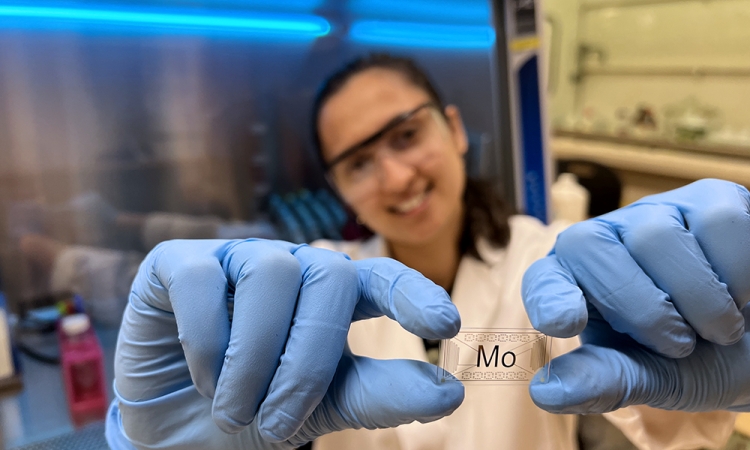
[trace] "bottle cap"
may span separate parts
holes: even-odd
[[[558,180],[559,182],[568,183],[578,183],[578,179],[576,175],[572,173],[562,173],[558,175]]]
[[[61,325],[63,332],[68,336],[73,336],[78,335],[87,331],[90,327],[90,321],[89,317],[85,314],[73,314],[62,318]]]

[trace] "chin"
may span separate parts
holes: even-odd
[[[401,234],[396,239],[392,239],[393,242],[398,243],[402,245],[405,245],[414,247],[424,245],[430,242],[431,240],[430,238],[423,235],[407,235]]]
[[[438,202],[430,204],[428,209],[421,214],[421,217],[414,218],[394,217],[388,217],[388,221],[383,221],[381,229],[388,231],[385,233],[379,233],[389,241],[403,245],[416,246],[428,244],[432,242],[442,234],[444,229],[450,222],[449,217]]]
[[[404,245],[417,246],[427,244],[433,241],[439,233],[440,228],[437,224],[432,223],[428,224],[421,224],[424,226],[410,227],[404,230],[404,227],[393,227],[390,229],[395,231],[388,234],[391,236],[386,238],[390,241]]]

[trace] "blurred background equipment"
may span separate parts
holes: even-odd
[[[622,185],[621,205],[628,204],[644,196],[682,186],[698,179],[709,177],[723,178],[748,186],[750,182],[750,117],[746,106],[750,100],[750,28],[750,2],[743,0],[726,0],[711,2],[699,0],[567,0],[544,2],[549,70],[548,95],[553,136],[550,147],[554,158],[561,160],[576,160],[599,164],[615,173]]]
[[[561,220],[572,223],[583,221],[589,218],[589,210],[590,196],[589,191],[580,184],[576,175],[572,173],[565,172],[559,174],[557,180],[552,184],[551,189],[552,215],[553,220]]]
[[[109,403],[106,396],[102,349],[88,317],[85,313],[77,313],[62,317],[59,322],[58,334],[60,349],[60,361],[71,418],[76,426],[80,426],[90,422],[103,420]]]
[[[388,1],[295,0],[281,4],[265,0],[202,2],[163,1],[113,2],[0,2],[0,236],[6,244],[0,247],[0,259],[10,310],[17,311],[22,303],[65,291],[81,294],[94,321],[117,325],[137,260],[164,239],[278,237],[298,242],[359,236],[349,216],[329,190],[311,148],[310,111],[315,91],[326,75],[357,55],[380,50],[413,57],[431,73],[444,98],[460,107],[472,143],[466,162],[473,175],[494,181],[518,209],[547,220],[550,164],[546,154],[540,79],[538,9],[533,1],[415,1],[406,6]]]
[[[15,350],[12,333],[12,325],[7,309],[6,299],[2,289],[2,283],[0,283],[0,395],[10,392],[15,392],[23,386],[16,365],[16,359]]]
[[[586,217],[595,217],[612,211],[620,207],[622,186],[618,176],[613,170],[603,165],[589,161],[581,160],[566,160],[558,159],[556,163],[557,173],[561,175],[565,173],[573,174],[576,178],[577,183],[584,187],[588,193],[588,209],[586,213]]]
[[[351,59],[371,52],[387,52],[412,57],[431,74],[442,96],[461,110],[471,145],[465,160],[471,176],[491,181],[517,209],[548,220],[551,163],[546,151],[547,137],[541,87],[544,63],[540,56],[541,10],[534,0],[70,0],[70,1],[0,0],[0,272],[7,302],[11,334],[20,352],[21,378],[27,388],[0,401],[6,441],[11,449],[77,433],[79,406],[87,402],[98,415],[98,398],[111,398],[112,357],[118,326],[129,295],[131,282],[146,252],[168,239],[221,239],[278,238],[300,243],[318,239],[353,239],[367,235],[327,184],[311,143],[311,103],[323,78]],[[68,333],[60,321],[80,320],[80,333]],[[68,319],[70,314],[85,313],[90,326],[83,327],[84,319]],[[103,385],[88,376],[104,368]],[[8,370],[0,347],[0,369]],[[84,361],[80,375],[73,360]]]

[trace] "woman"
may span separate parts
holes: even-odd
[[[469,146],[458,108],[444,105],[424,73],[408,60],[378,54],[352,62],[326,82],[317,99],[314,112],[315,139],[329,180],[360,221],[377,234],[367,241],[348,243],[316,242],[318,246],[344,252],[356,259],[389,256],[416,270],[449,292],[462,317],[462,326],[482,328],[531,328],[520,298],[522,275],[532,262],[549,253],[560,226],[547,227],[530,217],[508,215],[501,199],[480,183],[467,179],[463,158]],[[315,444],[316,449],[548,449],[577,449],[576,416],[553,415],[536,408],[524,387],[467,387],[464,404],[449,417],[424,425],[415,423],[394,429],[348,431],[321,437]],[[694,415],[631,407],[606,415],[638,448],[679,448],[716,447],[723,444],[731,431],[734,416],[728,413]],[[432,345],[402,330],[395,322],[379,319],[353,323],[348,339],[353,352],[377,358],[407,358],[425,360]],[[554,341],[554,355],[576,348],[577,339]],[[684,421],[700,421],[701,427],[692,426]]]

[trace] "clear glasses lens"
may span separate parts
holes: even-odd
[[[437,113],[431,108],[423,107],[413,113],[391,129],[376,141],[359,149],[336,164],[330,171],[330,175],[339,190],[348,197],[352,198],[365,196],[377,188],[379,171],[382,158],[387,157],[391,158],[402,164],[413,166],[417,165],[428,156],[431,148],[430,143],[435,137]]]

